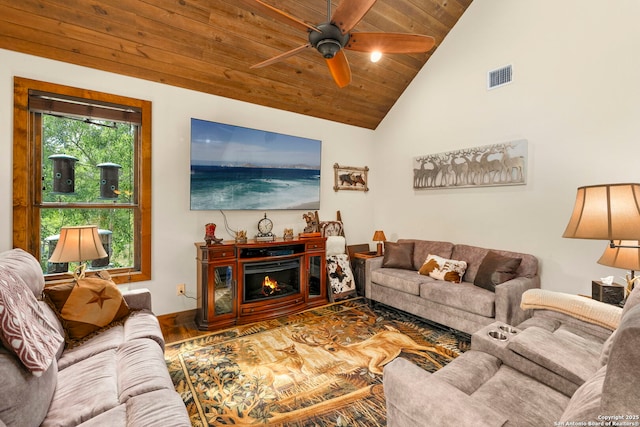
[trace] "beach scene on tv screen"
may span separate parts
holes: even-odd
[[[197,119],[191,119],[191,162],[190,201],[192,210],[213,210],[320,209],[320,175],[321,141],[312,139],[253,129]]]

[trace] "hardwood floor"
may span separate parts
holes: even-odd
[[[169,343],[183,340],[209,333],[211,331],[201,331],[197,329],[195,322],[195,315],[196,309],[188,311],[158,316],[159,323],[166,343]]]

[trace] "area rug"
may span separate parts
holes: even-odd
[[[359,298],[333,304],[272,320],[235,327],[167,345],[165,358],[175,387],[182,397],[194,426],[228,425],[243,426],[267,425],[272,426],[385,426],[386,422],[382,375],[383,366],[398,356],[406,358],[432,373],[469,348],[468,337],[438,328],[414,317],[381,305],[373,305],[367,300]]]

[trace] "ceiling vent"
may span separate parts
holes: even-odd
[[[487,89],[494,89],[503,86],[512,82],[512,75],[513,77],[512,69],[512,65],[508,65],[498,69],[492,70],[488,72],[487,77]]]

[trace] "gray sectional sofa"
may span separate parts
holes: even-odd
[[[396,242],[385,242],[384,257],[371,258],[366,260],[365,281],[365,296],[370,299],[470,334],[497,320],[509,324],[519,324],[530,315],[520,308],[521,297],[526,290],[540,287],[537,258],[532,255],[500,250],[494,250],[473,246],[447,242],[410,239],[400,239]],[[459,284],[418,273],[430,254],[446,259],[466,262],[467,266]],[[510,272],[500,267],[499,262],[487,263],[484,259],[490,254],[495,259],[500,258],[508,262],[520,259],[519,265]],[[483,288],[478,281],[483,278]]]
[[[636,287],[629,297],[623,309],[576,295],[569,295],[540,290],[528,291],[523,299],[523,307],[535,311],[533,317],[513,328],[498,321],[472,334],[472,348],[432,375],[403,358],[396,359],[384,367],[384,390],[387,401],[387,419],[389,427],[429,426],[527,426],[610,425],[629,426],[640,425],[640,360],[637,350],[640,346],[640,287]],[[534,292],[542,292],[545,298],[539,298]]]
[[[54,329],[50,336],[42,339],[59,347],[43,373],[29,369],[4,340],[0,348],[0,426],[20,427],[45,426],[191,426],[186,409],[169,376],[164,359],[164,342],[157,318],[152,314],[150,293],[145,290],[125,292],[124,297],[131,312],[126,318],[110,327],[90,335],[84,340],[71,348],[64,345],[64,329],[53,311],[42,299],[44,280],[40,266],[36,259],[25,251],[16,249],[0,253],[0,272],[4,278],[11,277],[13,282],[11,292],[6,292],[6,285],[2,290],[0,305],[2,312],[16,295],[34,294],[33,304],[44,317],[40,319]],[[3,328],[9,329],[20,322],[4,317]]]

